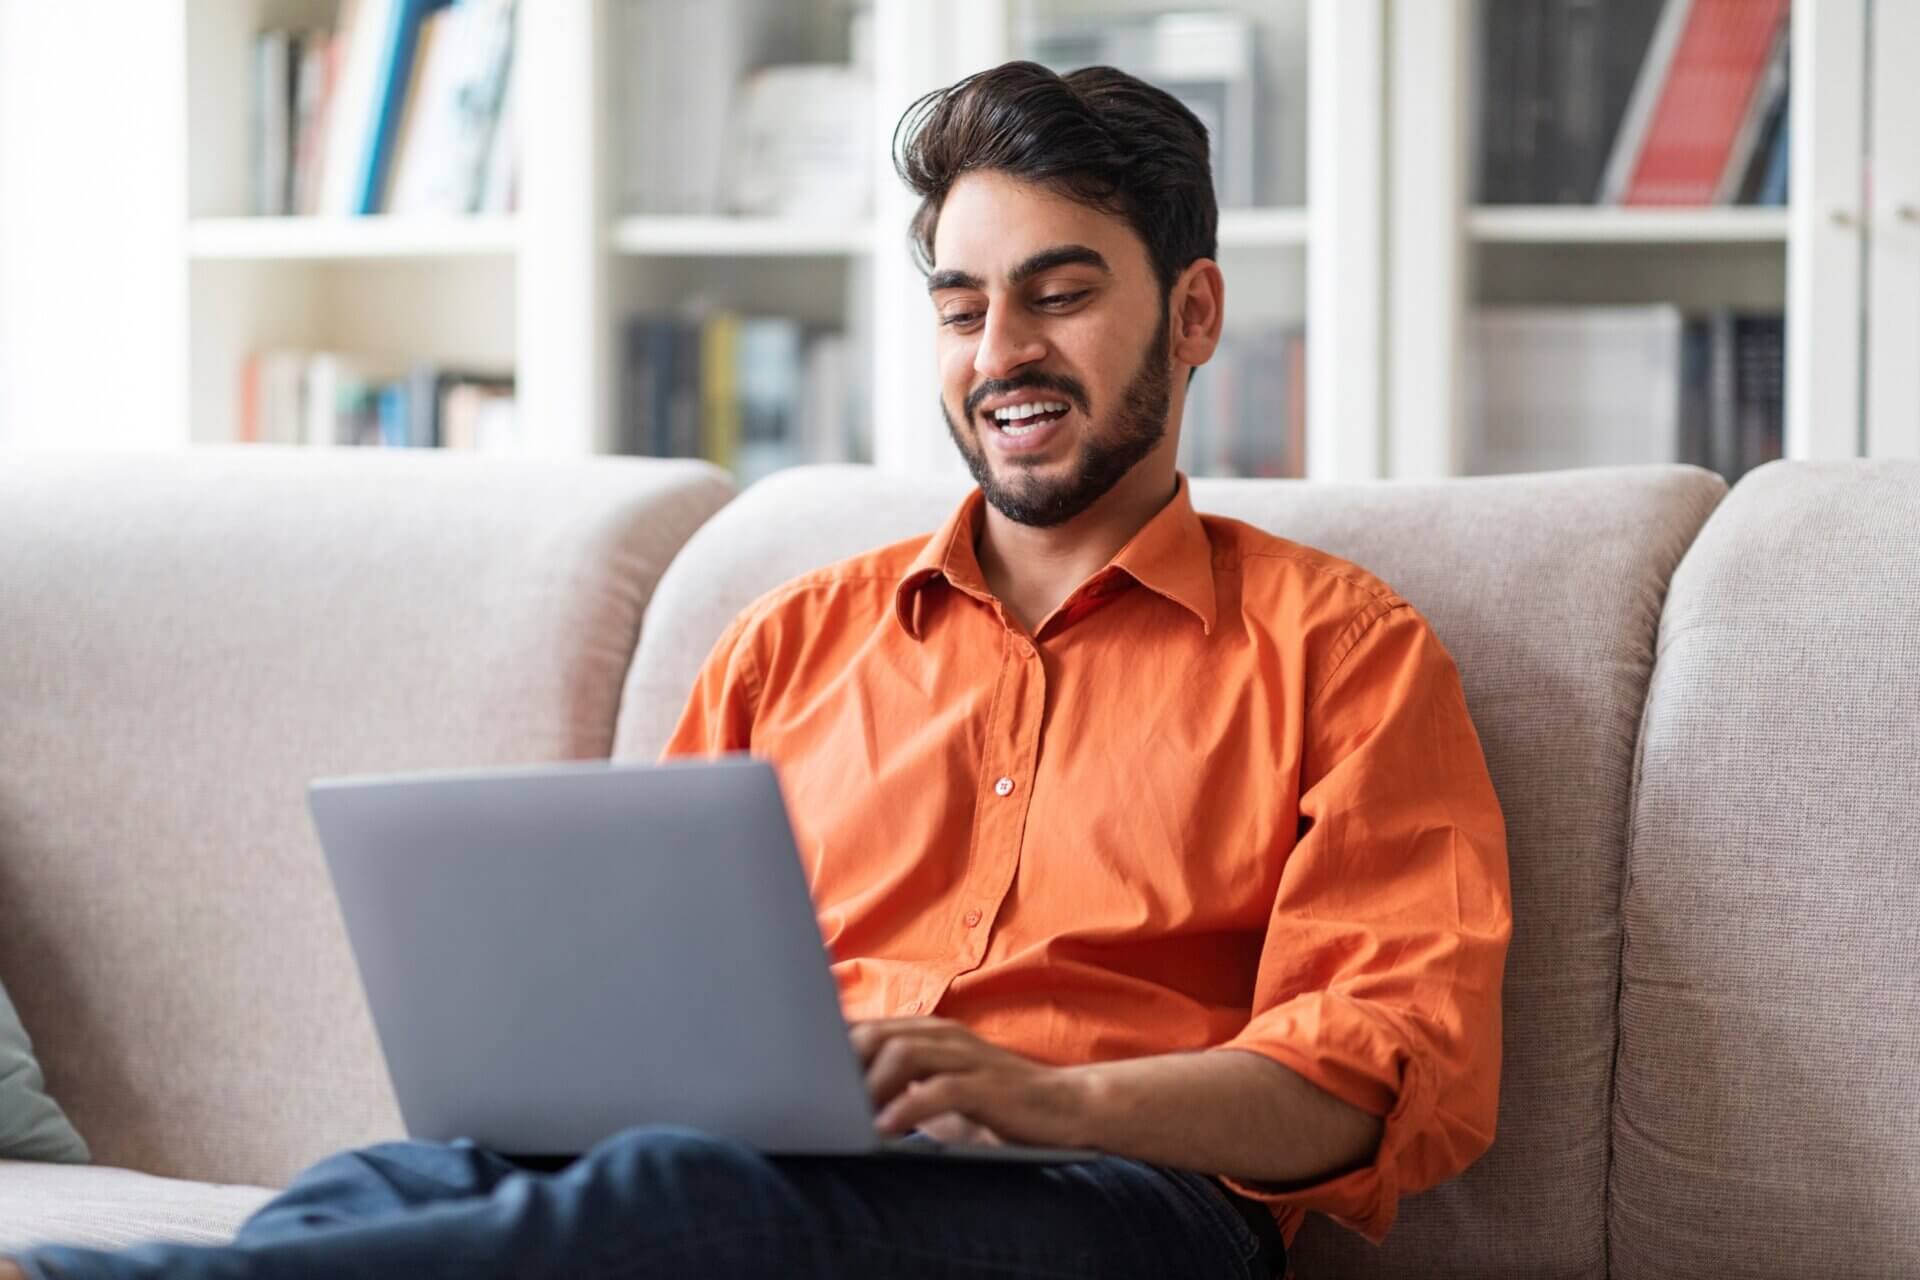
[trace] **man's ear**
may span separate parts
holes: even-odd
[[[1180,363],[1196,366],[1206,363],[1217,348],[1222,331],[1224,311],[1224,279],[1216,260],[1203,258],[1194,261],[1183,271],[1170,292],[1171,318],[1171,353]]]

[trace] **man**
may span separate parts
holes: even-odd
[[[1498,1081],[1500,983],[1511,923],[1503,822],[1451,660],[1414,608],[1358,566],[1234,521],[1196,515],[1174,457],[1187,382],[1218,344],[1224,309],[1205,129],[1170,96],[1105,67],[1061,76],[1012,62],[916,103],[897,165],[924,201],[913,228],[937,325],[941,409],[978,486],[939,532],[808,574],[761,598],[732,622],[708,658],[666,755],[753,751],[778,763],[825,938],[883,1130],[945,1139],[1094,1147],[1098,1161],[1050,1166],[774,1157],[690,1129],[636,1127],[553,1174],[521,1169],[471,1144],[394,1143],[337,1156],[310,1169],[219,1250],[152,1245],[114,1256],[48,1248],[23,1260],[35,1280],[118,1275],[1277,1275],[1304,1213],[1316,1209],[1377,1241],[1403,1195],[1453,1176],[1492,1142]]]

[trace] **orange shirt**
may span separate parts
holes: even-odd
[[[1379,580],[1348,562],[1234,520],[1195,514],[1184,475],[1174,498],[1029,636],[990,593],[974,551],[985,499],[976,488],[940,531],[809,573],[761,597],[733,621],[713,648],[664,756],[747,750],[777,766],[845,1012],[850,1019],[937,1013],[1010,1050],[1056,1065],[1229,1046],[1261,1053],[1386,1123],[1371,1165],[1285,1194],[1229,1179],[1233,1189],[1269,1204],[1289,1244],[1310,1209],[1379,1240],[1402,1196],[1453,1176],[1493,1140],[1501,1046],[1499,994],[1511,919],[1504,823],[1453,663],[1421,614]]]

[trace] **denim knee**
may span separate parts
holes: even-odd
[[[796,1211],[800,1206],[766,1156],[747,1144],[691,1127],[651,1123],[630,1128],[609,1137],[583,1156],[569,1173],[606,1185],[621,1199],[681,1215],[733,1217],[752,1204],[758,1217],[787,1200]]]

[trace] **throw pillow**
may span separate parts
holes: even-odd
[[[31,1043],[4,988],[0,984],[0,1157],[12,1159],[83,1163],[91,1159],[86,1145],[55,1101],[45,1092],[42,1072],[33,1055]]]

